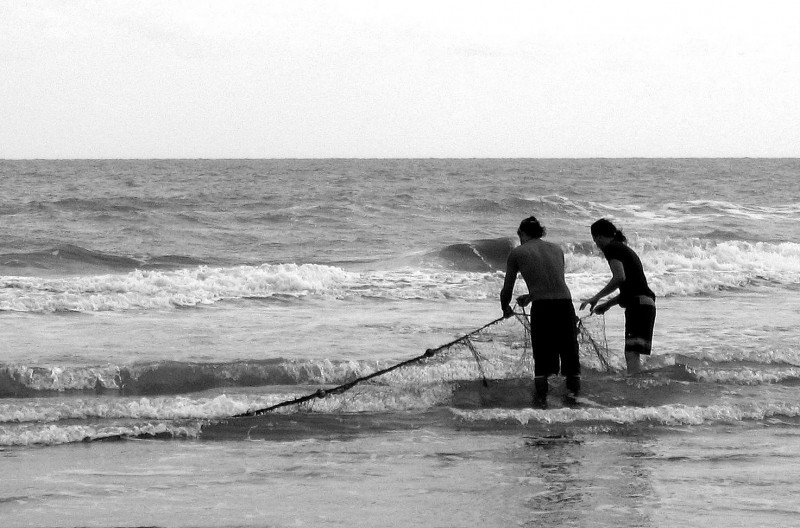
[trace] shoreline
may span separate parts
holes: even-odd
[[[487,527],[545,523],[549,526],[668,527],[722,527],[781,522],[800,512],[792,499],[800,489],[794,477],[800,468],[800,433],[795,426],[723,424],[713,426],[621,428],[609,433],[555,433],[422,430],[369,434],[336,441],[319,440],[226,442],[143,440],[70,445],[44,449],[3,449],[0,467],[8,477],[0,485],[0,515],[9,527],[47,528],[132,526],[207,527],[306,526],[468,526],[478,522]],[[769,498],[752,492],[767,486],[774,490]]]

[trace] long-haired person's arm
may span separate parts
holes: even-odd
[[[617,290],[625,281],[625,274],[624,267],[621,261],[614,259],[608,261],[612,273],[612,277],[606,285],[595,295],[589,298],[583,299],[579,309],[583,310],[588,305],[592,311],[599,300]]]

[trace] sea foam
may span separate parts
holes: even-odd
[[[626,406],[606,408],[566,408],[542,410],[529,408],[523,409],[488,409],[472,410],[450,409],[455,416],[468,422],[490,421],[515,422],[524,425],[535,423],[551,424],[590,423],[604,423],[623,424],[650,423],[662,425],[700,425],[705,423],[728,422],[734,423],[746,420],[761,420],[775,416],[794,417],[800,416],[800,405],[792,403],[768,402],[737,405],[729,405],[691,406],[675,404],[652,407],[634,407]]]
[[[169,271],[137,270],[127,273],[58,278],[20,277],[7,276],[0,278],[0,311],[41,312],[91,312],[137,310],[164,310],[205,305],[240,299],[264,299],[282,295],[299,299],[311,296],[334,299],[376,298],[391,300],[495,300],[503,281],[505,271],[495,270],[481,272],[406,266],[399,269],[351,271],[335,266],[312,264],[264,265],[258,266],[213,267],[201,266]],[[631,245],[641,257],[651,288],[660,296],[689,296],[762,283],[783,285],[800,283],[800,244],[791,242],[779,243],[728,241],[717,242],[700,239],[667,239],[656,240],[633,239]],[[566,247],[566,278],[575,299],[594,294],[610,277],[609,267],[599,253],[583,245]]]

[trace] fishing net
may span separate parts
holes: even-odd
[[[491,380],[532,379],[534,363],[530,337],[530,320],[528,314],[515,312],[514,317],[496,319],[451,341],[404,361],[371,372],[334,387],[321,389],[308,394],[234,416],[234,418],[257,416],[288,407],[296,407],[301,411],[311,411],[321,401],[336,396],[339,400],[337,408],[366,410],[356,405],[346,405],[342,403],[342,397],[354,402],[360,395],[359,389],[369,385],[371,391],[380,390],[381,386],[394,389],[403,388],[400,393],[415,397],[422,386],[429,390],[431,385],[439,385],[466,380],[479,380],[485,387]],[[609,361],[604,317],[595,315],[582,318],[576,321],[581,364],[584,368],[601,372],[615,371]]]

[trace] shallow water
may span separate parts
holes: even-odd
[[[8,449],[2,452],[3,478],[0,491],[5,498],[0,507],[5,526],[53,527],[168,526],[226,527],[275,526],[498,526],[694,527],[700,525],[712,527],[790,525],[800,510],[794,498],[800,489],[796,476],[800,470],[800,435],[796,426],[777,423],[758,426],[644,427],[635,430],[576,433],[565,430],[449,430],[434,427],[332,439],[261,440],[226,442],[140,440],[38,449]]]
[[[0,250],[0,475],[0,525],[41,527],[114,526],[575,526],[652,527],[791,524],[795,510],[800,370],[800,214],[797,160],[146,160],[0,162],[2,181]],[[596,338],[606,337],[613,369],[608,373],[592,350],[583,349],[584,399],[577,409],[562,403],[563,380],[554,379],[548,410],[530,409],[530,353],[522,327],[512,318],[470,340],[479,357],[463,345],[340,394],[318,393],[436,348],[497,318],[503,263],[519,220],[536,214],[565,253],[568,283],[576,301],[599,290],[610,275],[586,227],[600,216],[613,218],[627,233],[659,298],[653,353],[644,375],[629,378],[622,373],[622,311],[583,320]],[[253,418],[230,418],[309,394],[325,394],[312,402]]]

